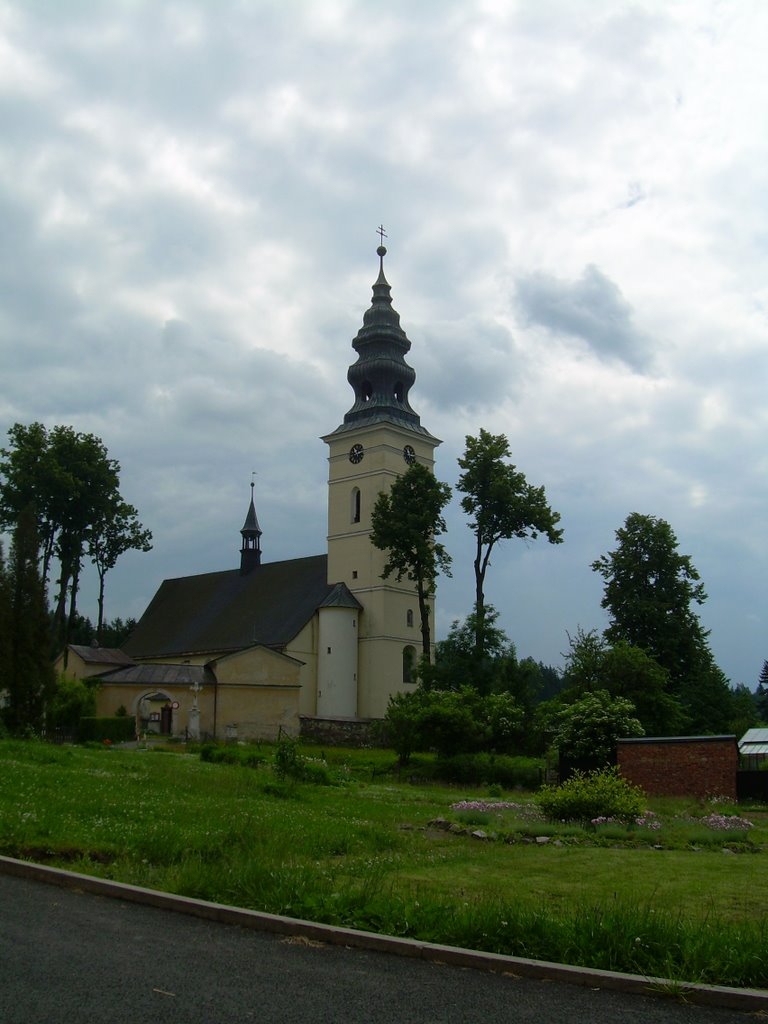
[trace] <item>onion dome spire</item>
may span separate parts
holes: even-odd
[[[383,259],[387,252],[383,244],[376,249],[380,260],[379,275],[373,286],[372,304],[364,315],[363,324],[352,344],[358,355],[357,361],[349,367],[347,378],[355,393],[354,404],[344,417],[344,425],[382,420],[395,421],[411,427],[419,427],[420,419],[408,402],[408,393],[415,380],[415,371],[405,361],[405,355],[412,346],[400,324],[400,317],[392,305],[391,288],[384,274]],[[383,227],[378,232],[384,237]]]
[[[260,564],[261,558],[260,540],[262,533],[257,519],[254,501],[254,482],[251,481],[251,496],[250,503],[243,527],[240,532],[242,537],[240,574],[244,575]]]

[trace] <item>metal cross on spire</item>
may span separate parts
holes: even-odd
[[[388,237],[386,232],[381,224],[375,231],[380,235],[380,242],[383,247],[384,238]]]

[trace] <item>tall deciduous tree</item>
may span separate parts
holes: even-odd
[[[380,493],[373,509],[371,539],[373,545],[388,554],[381,578],[386,579],[393,574],[399,582],[404,576],[416,584],[421,628],[423,658],[429,662],[431,647],[431,628],[429,618],[429,600],[434,593],[437,576],[441,572],[449,576],[451,560],[443,545],[435,539],[446,530],[443,509],[450,499],[451,491],[447,484],[438,481],[430,470],[419,463],[414,463],[407,471],[396,479],[388,493]]]
[[[119,462],[110,458],[103,442],[95,435],[76,432],[70,426],[57,426],[48,431],[40,422],[27,426],[17,423],[9,431],[9,447],[0,450],[0,526],[11,527],[18,522],[23,509],[34,508],[41,548],[42,576],[47,585],[52,560],[56,558],[59,568],[54,613],[54,626],[57,642],[67,644],[67,624],[74,621],[83,558],[89,543],[118,518],[116,535],[141,544],[148,542],[131,506],[126,506],[119,492]]]
[[[49,622],[45,586],[39,570],[39,544],[34,514],[29,508],[21,512],[14,534],[2,589],[7,623],[4,644],[6,658],[0,665],[0,690],[5,691],[7,703],[3,711],[5,721],[11,732],[42,731],[46,705],[55,690],[55,676],[50,656]]]
[[[475,599],[475,653],[482,659],[485,644],[486,610],[484,593],[485,579],[493,549],[500,541],[513,538],[536,538],[541,533],[553,544],[562,542],[562,530],[557,527],[560,517],[547,503],[544,488],[530,485],[522,472],[507,460],[512,455],[505,435],[494,435],[482,429],[478,437],[467,436],[464,455],[458,460],[462,472],[457,487],[464,495],[461,501],[462,509],[471,519],[470,525],[475,535],[474,569],[476,590]]]
[[[704,587],[690,557],[679,552],[677,539],[668,522],[651,516],[631,513],[616,534],[617,548],[592,563],[592,567],[605,581],[602,605],[609,613],[611,621],[604,634],[611,643],[622,641],[642,649],[670,674],[670,693],[680,701],[689,717],[688,728],[694,731],[712,732],[726,728],[731,715],[731,692],[726,679],[715,664],[707,640],[708,635],[691,607],[692,603],[701,604],[707,599]]]
[[[99,581],[97,637],[99,644],[103,643],[105,578],[108,571],[112,569],[121,555],[130,550],[147,551],[151,550],[152,533],[139,523],[137,510],[131,505],[124,502],[119,495],[114,494],[88,532],[88,553],[97,570]]]

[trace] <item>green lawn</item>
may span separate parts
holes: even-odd
[[[270,766],[271,749],[262,749],[268,763],[257,768],[207,763],[194,754],[74,748],[4,740],[0,744],[0,852],[136,884],[267,911],[500,952],[710,983],[768,987],[768,809],[717,808],[724,814],[742,814],[756,825],[748,832],[714,832],[697,821],[709,809],[665,800],[659,807],[663,827],[656,832],[612,826],[596,832],[548,825],[514,808],[469,815],[450,809],[457,800],[487,796],[463,789],[398,782],[391,752],[326,752],[335,786],[295,784],[277,779]],[[466,827],[462,835],[431,823],[440,817]],[[523,804],[532,797],[506,793],[506,799]],[[479,827],[492,839],[471,838],[470,832]],[[550,836],[547,844],[535,843],[536,834]]]

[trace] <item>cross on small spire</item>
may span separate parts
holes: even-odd
[[[388,237],[386,232],[383,227],[381,224],[375,231],[380,235],[380,244],[383,245],[384,238]]]

